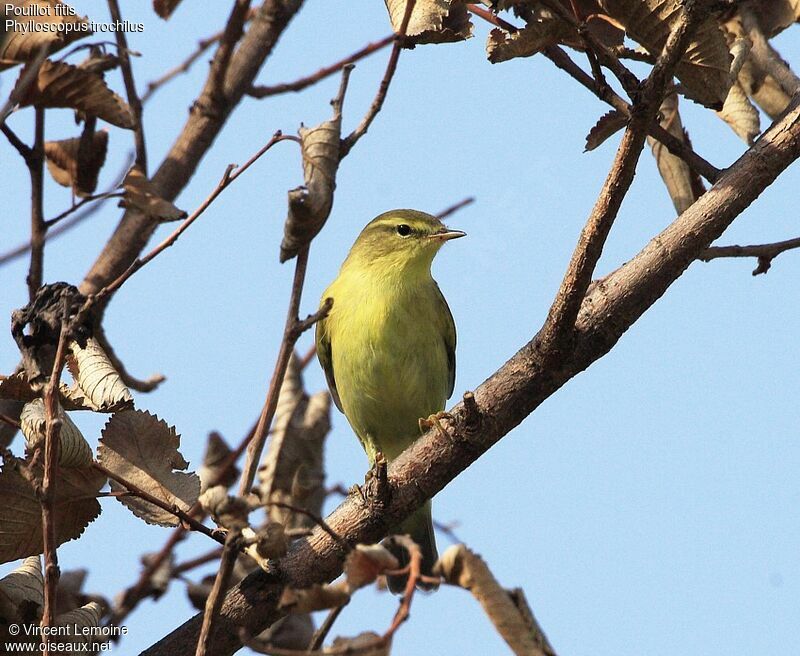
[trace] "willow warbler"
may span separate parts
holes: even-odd
[[[383,213],[370,222],[360,233],[343,264],[338,276],[323,294],[322,299],[333,298],[330,314],[316,325],[316,350],[336,406],[344,413],[373,465],[378,451],[391,461],[420,436],[419,420],[441,411],[454,389],[456,332],[451,312],[431,272],[431,264],[440,247],[448,240],[464,236],[463,232],[449,229],[433,216],[414,210],[401,209]],[[437,557],[429,501],[394,530],[397,534],[407,533],[422,548],[422,572],[429,575]],[[390,579],[390,588],[396,592],[403,589],[404,579]]]

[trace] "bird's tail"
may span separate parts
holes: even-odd
[[[434,565],[438,558],[431,513],[431,502],[427,501],[423,506],[416,511],[397,527],[396,534],[408,534],[415,543],[420,547],[422,556],[421,571],[423,575],[432,576]],[[389,589],[396,594],[401,594],[404,590],[408,579],[406,575],[387,577]],[[398,547],[393,549],[390,545],[390,551],[399,559],[401,569],[408,564],[409,560],[406,550]],[[421,589],[429,590],[436,587],[429,584],[418,584]]]

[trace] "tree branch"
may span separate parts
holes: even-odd
[[[43,276],[44,244],[47,230],[43,213],[43,179],[44,157],[44,131],[45,109],[37,107],[35,111],[35,136],[34,145],[26,162],[29,169],[31,184],[31,249],[29,269],[27,280],[30,301],[34,300],[37,290],[42,286]]]
[[[716,238],[800,155],[800,99],[793,100],[783,118],[771,127],[740,159],[723,172],[716,184],[627,263],[594,285],[581,305],[571,349],[563,351],[557,361],[544,357],[540,349],[540,336],[535,337],[474,392],[475,407],[468,413],[464,403],[451,409],[454,420],[446,435],[430,430],[390,464],[391,501],[379,509],[351,495],[326,519],[332,529],[350,543],[373,543],[386,534],[386,527],[399,522],[441,490],[569,380],[612,349],[618,340]],[[317,528],[310,537],[292,542],[288,553],[271,572],[255,571],[227,593],[218,621],[225,630],[218,631],[213,653],[225,656],[240,648],[239,627],[246,627],[251,634],[265,630],[280,614],[276,608],[284,583],[298,588],[332,579],[340,573],[345,552],[327,533]],[[190,652],[197,640],[200,620],[196,616],[144,652],[147,656],[165,656]]]
[[[705,262],[720,258],[745,257],[756,257],[759,265],[752,271],[753,276],[767,273],[774,258],[786,251],[800,248],[800,237],[774,243],[742,246],[738,245],[724,246],[716,246],[708,248],[699,255],[698,259]]]

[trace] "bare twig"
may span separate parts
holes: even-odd
[[[142,499],[156,506],[173,515],[177,518],[186,526],[209,537],[219,543],[224,544],[225,540],[220,534],[220,532],[206,526],[193,517],[189,512],[180,508],[174,504],[170,504],[144,490],[117,474],[109,470],[100,463],[94,462],[93,467],[109,478],[124,486],[132,495]]]
[[[620,143],[614,162],[580,237],[559,290],[549,312],[543,335],[543,345],[554,353],[566,345],[562,341],[570,335],[605,242],[625,196],[633,181],[638,160],[644,145],[649,126],[657,116],[666,84],[689,43],[699,18],[699,11],[694,0],[687,0],[684,8],[639,96],[626,131]]]
[[[44,647],[42,652],[47,656],[51,653],[48,637],[54,625],[57,589],[60,573],[57,556],[55,499],[62,421],[59,415],[59,384],[66,357],[66,348],[68,329],[67,318],[63,317],[56,354],[51,375],[44,391],[44,402],[46,417],[46,430],[44,452],[44,471],[40,495],[42,515],[43,551],[44,559],[44,601],[41,624]]]
[[[21,425],[19,421],[7,415],[0,413],[0,421],[4,423],[17,429],[21,429]]]
[[[174,577],[178,577],[186,572],[211,562],[218,560],[222,556],[223,548],[216,548],[206,553],[191,559],[189,559],[175,566],[172,571]]]
[[[234,5],[228,19],[216,52],[212,60],[206,90],[212,98],[220,98],[224,97],[225,78],[229,67],[232,55],[236,45],[243,33],[243,29],[250,6],[250,0],[235,0]]]
[[[406,549],[409,555],[408,576],[405,589],[398,608],[389,627],[382,637],[382,644],[388,644],[403,622],[407,620],[410,615],[410,608],[417,585],[422,575],[421,570],[422,555],[418,545],[406,536],[393,536],[393,540]]]
[[[319,650],[322,646],[327,636],[344,608],[345,608],[346,604],[344,604],[330,609],[328,614],[323,622],[313,635],[308,647],[307,652],[313,652]]]
[[[29,293],[29,301],[33,300],[37,291],[42,286],[43,274],[44,246],[46,230],[43,213],[43,179],[44,157],[44,109],[37,107],[35,111],[35,141],[29,157],[26,161],[29,169],[31,184],[31,254],[27,282]]]
[[[231,575],[238,555],[241,529],[235,528],[230,530],[226,539],[219,568],[212,589],[206,602],[202,625],[195,656],[205,656],[210,653],[209,648],[213,630],[214,620],[218,615],[224,596],[229,584]]]
[[[382,79],[377,93],[367,113],[354,131],[341,141],[340,159],[345,157],[361,137],[366,133],[376,116],[380,112],[396,69],[399,57],[404,44],[407,29],[416,0],[407,0],[404,15],[398,32],[395,37],[394,45],[391,52],[384,75]]]
[[[21,140],[6,123],[0,123],[0,130],[6,137],[10,143],[18,152],[25,162],[28,163],[32,153],[32,149]]]
[[[122,274],[96,294],[91,302],[96,303],[101,301],[115,291],[136,272],[165,250],[174,244],[183,233],[196,219],[200,217],[220,194],[276,143],[286,139],[280,132],[276,132],[270,140],[241,167],[232,164],[227,167],[220,181],[215,188],[196,210],[183,221],[178,228],[145,256],[134,260]]]
[[[79,201],[66,210],[52,218],[45,221],[45,226],[49,229],[61,222],[61,221],[77,211],[85,205],[98,200],[107,200],[113,198],[119,198],[123,196],[123,192],[110,191],[103,193],[84,197]]]
[[[142,104],[138,95],[133,74],[126,34],[123,30],[115,30],[115,36],[122,75],[126,90],[127,99],[134,117],[134,131],[136,156],[135,161],[146,177],[147,174],[147,160],[145,138],[142,117]],[[119,23],[123,22],[118,0],[107,0],[112,20]]]
[[[752,271],[753,276],[767,273],[774,258],[786,251],[800,248],[800,237],[774,243],[742,246],[738,245],[710,247],[701,253],[698,259],[704,262],[708,262],[714,259],[721,258],[746,257],[756,257],[759,265]]]
[[[259,99],[288,92],[295,92],[300,91],[332,75],[341,70],[347,65],[364,58],[380,50],[394,41],[396,36],[392,34],[378,41],[370,43],[363,48],[340,60],[333,64],[322,68],[313,74],[304,77],[292,82],[265,86],[261,85],[251,87],[248,91],[248,95]]]
[[[108,357],[112,364],[114,369],[119,375],[123,382],[128,388],[145,393],[150,392],[157,388],[160,384],[166,380],[165,376],[161,374],[155,374],[144,380],[136,378],[130,374],[124,364],[116,354],[106,335],[104,327],[101,323],[95,329],[94,335],[103,350]]]
[[[468,197],[448,207],[437,214],[436,213],[436,217],[442,220],[467,206],[471,204],[475,201],[475,197]]]

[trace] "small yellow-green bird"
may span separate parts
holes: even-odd
[[[441,411],[454,389],[456,332],[452,314],[431,272],[433,258],[445,241],[464,236],[464,232],[449,229],[436,217],[416,210],[400,209],[383,213],[370,222],[360,233],[343,264],[338,276],[323,294],[322,299],[333,298],[330,314],[316,325],[316,350],[335,404],[345,415],[373,465],[378,451],[391,461],[420,436],[419,420]],[[429,575],[437,557],[429,501],[394,530],[400,534],[407,533],[422,548],[422,572]],[[404,579],[390,578],[390,587],[394,592],[403,591]]]

